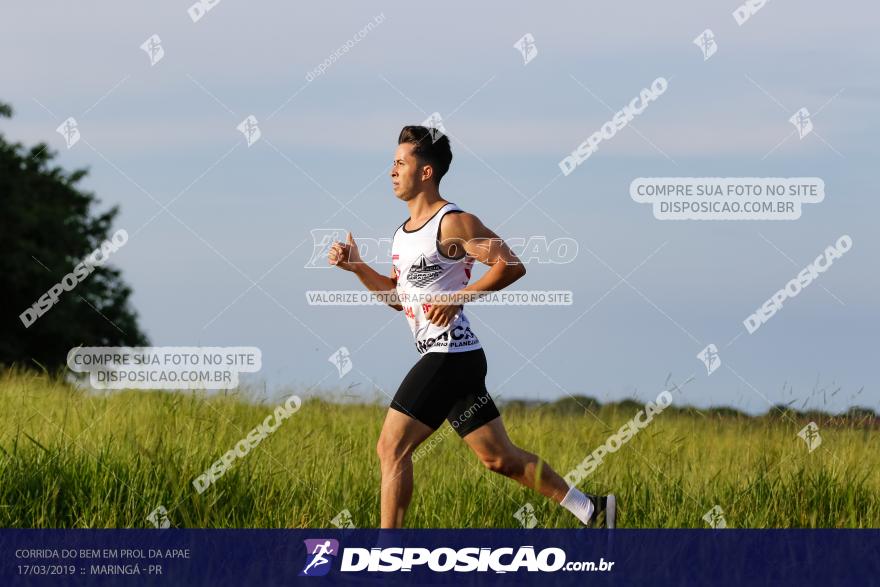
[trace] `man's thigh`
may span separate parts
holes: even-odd
[[[482,349],[454,354],[456,376],[451,378],[449,386],[444,392],[454,400],[446,414],[446,419],[459,435],[464,438],[499,417],[500,413],[486,388],[485,381],[487,370],[486,356]]]
[[[450,384],[455,375],[454,360],[445,353],[427,353],[412,367],[401,383],[390,404],[391,408],[422,423],[433,430],[440,427],[450,410],[455,400]]]
[[[491,458],[503,454],[507,454],[514,450],[515,446],[508,436],[501,417],[500,416],[495,418],[464,436],[462,438],[479,458],[484,459]]]
[[[393,408],[389,408],[387,412],[380,436],[380,443],[388,447],[393,447],[401,454],[414,451],[417,446],[431,435],[434,431],[431,427]]]

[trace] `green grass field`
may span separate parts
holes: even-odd
[[[329,527],[340,510],[349,509],[356,527],[377,527],[379,512],[379,476],[375,445],[385,411],[382,405],[342,404],[312,398],[200,496],[191,485],[194,479],[266,417],[278,402],[254,405],[233,394],[208,398],[204,394],[130,391],[105,394],[77,390],[45,376],[5,372],[0,383],[0,527],[151,527],[146,517],[158,505],[166,506],[172,527]],[[702,516],[716,504],[722,507],[728,527],[880,527],[880,433],[875,420],[824,420],[819,422],[822,445],[811,453],[797,433],[807,421],[778,416],[757,418],[669,408],[579,486],[588,492],[615,492],[620,499],[619,527],[707,527]],[[525,503],[533,504],[539,527],[576,527],[574,518],[556,505],[505,478],[486,471],[445,423],[437,440],[420,455],[415,468],[416,490],[407,520],[408,527],[519,527],[513,515]],[[542,456],[563,476],[637,412],[639,406],[626,402],[587,413],[578,408],[508,406],[502,411],[510,434],[515,443]]]

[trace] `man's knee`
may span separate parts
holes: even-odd
[[[485,467],[491,471],[508,477],[520,475],[524,468],[524,464],[521,451],[514,449],[502,451],[482,455],[481,459]]]
[[[398,438],[393,438],[385,434],[381,434],[376,446],[376,451],[381,463],[384,465],[396,464],[404,461],[411,457],[413,451],[411,447]]]

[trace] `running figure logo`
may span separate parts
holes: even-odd
[[[718,505],[716,505],[704,515],[702,519],[713,529],[722,529],[727,528],[726,520],[724,516],[724,510]]]
[[[162,41],[158,35],[154,34],[143,43],[140,46],[147,54],[149,56],[151,67],[158,63],[163,58],[165,53],[161,43]]]
[[[307,539],[304,541],[306,549],[306,564],[299,576],[324,576],[330,571],[331,565],[331,560],[337,556],[339,548],[338,540],[333,539]]]
[[[423,121],[421,125],[429,129],[432,140],[432,143],[434,143],[446,134],[446,130],[443,124],[442,118],[439,112],[433,112],[427,119]]]
[[[422,254],[417,261],[410,268],[407,273],[407,279],[414,287],[424,287],[432,283],[438,279],[442,272],[442,267],[437,264],[428,264],[426,257]]]
[[[716,345],[712,344],[708,344],[696,357],[701,360],[707,369],[707,374],[710,375],[721,365],[721,360]]]
[[[809,111],[805,108],[800,108],[794,115],[789,118],[789,120],[796,128],[800,139],[802,139],[813,131],[813,124],[811,120]]]
[[[527,33],[517,41],[512,47],[516,49],[521,53],[525,66],[537,56],[538,52],[533,35],[531,33]]]
[[[704,57],[704,61],[708,60],[717,50],[717,43],[716,45],[714,34],[711,29],[705,29],[698,37],[693,40],[693,43],[701,49]]]
[[[67,149],[69,149],[79,141],[80,137],[80,133],[77,122],[73,117],[68,117],[62,124],[57,127],[56,131],[64,137]]]
[[[797,435],[804,440],[808,448],[808,452],[812,452],[822,444],[822,439],[820,434],[818,425],[814,421],[810,421]]]
[[[259,140],[261,136],[261,131],[258,125],[258,122],[255,116],[250,115],[240,123],[236,128],[245,136],[247,145],[249,147]]]

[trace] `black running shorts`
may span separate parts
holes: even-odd
[[[431,352],[425,354],[411,369],[404,379],[390,404],[391,408],[416,419],[435,430],[439,428],[445,418],[461,437],[462,437],[501,415],[485,387],[487,364],[483,348],[469,351],[453,353]]]

